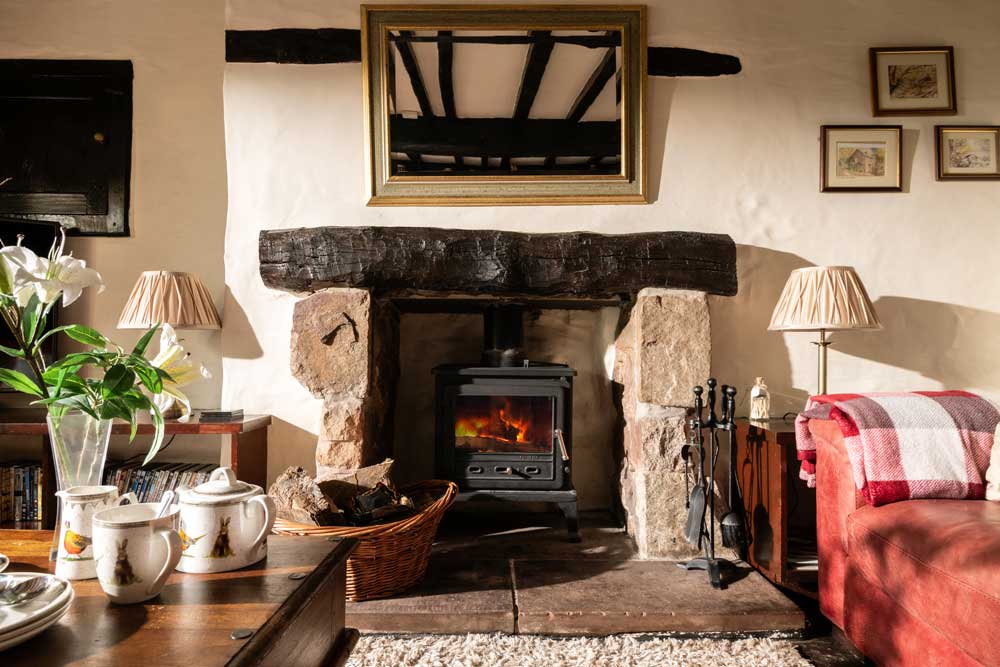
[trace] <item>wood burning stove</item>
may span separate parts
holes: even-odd
[[[572,380],[577,372],[567,365],[533,362],[525,359],[522,350],[522,309],[515,305],[489,306],[484,315],[484,349],[482,362],[478,364],[447,364],[435,368],[436,402],[435,468],[437,477],[456,481],[462,490],[458,500],[548,501],[557,503],[566,516],[571,538],[577,539],[576,493],[571,480],[572,428]]]

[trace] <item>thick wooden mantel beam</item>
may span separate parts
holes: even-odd
[[[736,247],[729,235],[688,232],[660,232],[618,235],[582,233],[527,234],[488,230],[481,231],[432,228],[378,227],[324,227],[260,232],[259,243],[260,272],[266,286],[304,293],[330,287],[356,287],[380,290],[414,290],[470,293],[597,296],[634,293],[645,287],[688,289],[726,296],[737,294]]]

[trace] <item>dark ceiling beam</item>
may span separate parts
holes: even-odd
[[[525,35],[483,35],[471,36],[467,35],[457,36],[453,38],[454,43],[502,45],[533,44],[550,39],[555,43],[583,46],[589,48],[604,48],[620,46],[620,33],[616,32],[605,35],[564,35],[550,36],[550,31],[532,31]],[[390,34],[390,40],[397,43],[403,41],[414,43],[436,41],[436,37],[427,35],[402,34],[402,30],[399,35]]]
[[[318,29],[229,30],[225,31],[226,62],[259,63],[268,62],[298,64],[316,64],[361,62],[361,46],[360,31],[355,29],[322,28]]]
[[[575,100],[566,119],[576,122],[580,121],[592,105],[604,88],[609,80],[614,76],[616,69],[616,54],[615,49],[608,49]]]
[[[409,43],[404,41],[396,43],[396,47],[408,76],[422,115],[425,117],[433,117],[434,113],[428,96],[416,58]],[[402,34],[410,31],[401,31]]]
[[[742,72],[742,66],[739,58],[731,55],[709,52],[693,49],[674,47],[648,47],[648,74],[652,76],[673,77],[685,77],[689,76],[710,77],[725,75],[734,75]]]
[[[226,30],[226,61],[232,63],[251,63],[326,64],[361,62],[360,30],[324,28],[313,29]],[[739,58],[731,55],[677,47],[652,47],[648,48],[648,75],[653,76],[676,77],[694,76],[703,77],[738,74],[742,69]],[[593,48],[607,47],[607,37],[600,36],[591,38],[603,43],[594,43]],[[529,43],[526,37],[509,36],[518,43]],[[453,37],[453,44],[465,41],[465,37]],[[562,42],[569,38],[555,37],[555,41]],[[437,37],[429,37],[426,41],[433,41]],[[418,37],[415,41],[424,41],[423,37]],[[490,43],[511,43],[494,41]]]
[[[533,31],[529,33],[533,40],[526,55],[521,79],[512,117],[515,121],[528,118],[555,44],[552,38],[551,31]],[[506,170],[510,168],[510,155],[503,155],[501,162],[501,168]]]
[[[481,175],[499,175],[545,173],[557,173],[563,175],[582,175],[607,174],[611,175],[620,173],[621,166],[618,160],[601,163],[599,157],[594,160],[585,163],[559,164],[549,168],[541,164],[523,165],[516,165],[513,170],[500,167],[491,167],[483,168],[477,165],[442,163],[423,161],[419,162],[403,160],[393,160],[393,173],[399,173],[395,167],[402,167],[403,172],[419,173],[423,175],[439,175],[443,174],[476,176]]]
[[[438,31],[437,39],[438,55],[438,76],[445,118],[456,118],[453,83],[453,31]]]
[[[425,155],[457,155],[529,157],[555,156],[606,155],[611,156],[620,154],[621,127],[618,121],[601,121],[577,123],[559,119],[468,118],[446,119],[440,117],[422,118],[406,118],[396,115],[389,119],[390,152],[399,153],[417,153]]]

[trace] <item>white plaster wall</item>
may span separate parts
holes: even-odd
[[[134,79],[130,236],[121,238],[75,238],[69,242],[71,250],[101,272],[108,286],[103,294],[87,293],[65,312],[63,322],[84,322],[125,345],[133,344],[143,332],[115,330],[120,312],[140,272],[155,269],[190,271],[201,276],[221,310],[225,286],[223,247],[226,212],[226,175],[222,99],[225,0],[0,0],[0,58],[117,59],[133,61]],[[210,369],[214,379],[189,386],[189,394],[196,406],[218,406],[223,379],[220,332],[183,331],[188,349]],[[179,438],[164,459],[218,461],[220,450],[219,438]],[[144,442],[129,450],[123,442],[114,444],[113,455],[133,455]]]
[[[830,358],[830,390],[968,388],[1000,399],[1000,296],[995,289],[993,257],[1000,240],[1000,183],[937,183],[933,175],[933,126],[937,123],[1000,124],[1000,3],[984,0],[884,0],[877,2],[802,0],[669,2],[649,0],[649,42],[738,54],[745,70],[735,78],[650,78],[648,104],[650,173],[654,202],[647,206],[436,208],[365,208],[360,64],[290,66],[234,63],[226,67],[225,94],[230,207],[226,242],[227,322],[223,340],[225,378],[222,401],[277,414],[280,421],[271,444],[271,476],[288,463],[311,464],[319,406],[289,375],[287,348],[293,295],[264,289],[257,270],[257,234],[262,229],[331,225],[406,225],[558,232],[582,229],[605,233],[692,229],[729,234],[739,243],[740,295],[731,299],[713,299],[713,366],[720,380],[746,388],[756,375],[765,375],[775,395],[775,412],[796,409],[815,385],[814,349],[807,334],[772,335],[764,329],[789,270],[805,265],[852,264],[863,278],[886,326],[884,332],[836,334]],[[955,45],[960,116],[876,119],[869,112],[867,50],[872,45]],[[904,124],[904,191],[897,194],[822,194],[818,192],[818,136],[821,123]],[[325,0],[228,0],[227,21],[230,28],[359,26],[358,4]]]

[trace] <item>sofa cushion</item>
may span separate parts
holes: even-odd
[[[988,664],[1000,664],[1000,504],[986,501],[920,499],[877,507],[865,506],[853,512],[848,519],[848,548],[850,561],[865,577],[913,615],[934,627],[975,659]]]

